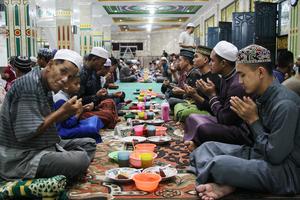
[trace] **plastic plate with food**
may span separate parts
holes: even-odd
[[[150,142],[155,143],[166,143],[171,141],[173,139],[169,136],[151,136],[153,137],[149,137],[146,139]]]
[[[146,141],[147,139],[145,137],[139,136],[127,136],[129,137],[125,137],[121,139],[123,141],[121,142],[129,143],[133,143],[131,142],[137,143],[141,143]]]
[[[173,168],[169,166],[152,166],[154,167],[150,167],[143,170],[143,173],[154,173],[158,174],[162,177],[162,181],[167,180],[171,178],[176,176],[178,173],[177,169],[175,168]]]
[[[108,170],[105,172],[105,176],[110,179],[116,182],[127,182],[132,181],[132,178],[134,174],[140,173],[140,170],[139,170],[132,168],[116,168]]]

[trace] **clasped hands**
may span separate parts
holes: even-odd
[[[216,87],[214,83],[208,78],[207,77],[207,82],[206,82],[202,79],[196,81],[196,84],[197,88],[201,90],[203,94],[204,94],[209,98],[213,98],[211,97],[216,96]]]
[[[82,100],[83,99],[77,99],[77,96],[75,96],[73,97],[64,103],[60,108],[60,109],[64,115],[70,116],[72,115],[76,115],[80,116],[83,111]]]
[[[230,101],[231,105],[230,108],[241,118],[247,123],[250,124],[252,124],[259,119],[257,106],[255,102],[249,97],[243,97],[243,99],[241,99],[238,97],[234,96],[233,98],[232,96]]]

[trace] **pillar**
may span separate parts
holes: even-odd
[[[36,55],[36,6],[34,0],[4,0],[5,8],[6,29],[7,33],[7,44],[8,50],[7,49],[8,57],[13,56],[29,56]]]
[[[291,8],[290,17],[290,32],[288,38],[288,49],[293,52],[295,56],[298,56],[300,53],[300,14],[300,2],[298,2],[297,6]]]
[[[71,19],[72,15],[72,7],[73,1],[71,0],[56,0],[56,24],[57,44],[57,48],[60,49],[74,49],[74,37],[72,31]]]
[[[103,46],[106,50],[110,52],[112,51],[111,38],[111,25],[103,25]]]
[[[93,45],[92,26],[92,3],[90,2],[79,2],[80,18],[80,54],[83,56],[88,54],[91,52]]]

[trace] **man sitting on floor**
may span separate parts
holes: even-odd
[[[4,179],[25,179],[51,177],[57,175],[65,175],[68,179],[73,179],[85,173],[94,155],[96,147],[95,140],[89,138],[85,138],[70,140],[61,140],[57,133],[55,123],[62,121],[74,114],[82,107],[81,100],[77,100],[76,96],[69,100],[61,107],[56,111],[52,111],[53,102],[52,91],[57,92],[63,88],[69,78],[77,74],[82,63],[82,57],[77,53],[70,50],[59,50],[55,55],[54,60],[50,61],[44,69],[36,68],[27,74],[16,80],[13,86],[8,92],[3,104],[0,116],[0,177]]]
[[[124,62],[124,64],[120,70],[120,81],[123,82],[135,82],[137,81],[137,77],[134,73],[132,69],[133,65],[134,64],[130,61],[129,61],[125,64]]]
[[[211,54],[211,69],[212,73],[222,75],[220,91],[218,95],[215,84],[210,80],[205,81],[201,80],[197,82],[202,91],[209,99],[209,105],[213,116],[202,115],[196,114],[192,114],[186,119],[184,140],[188,147],[192,151],[196,147],[207,141],[215,141],[233,144],[245,144],[250,145],[252,142],[252,138],[249,129],[241,118],[234,112],[230,108],[230,97],[235,96],[242,97],[246,94],[244,90],[238,79],[239,79],[235,69],[235,62],[238,49],[232,44],[225,41],[220,41],[214,48]]]
[[[208,142],[203,144],[191,154],[191,168],[197,175],[197,183],[200,184],[196,188],[201,198],[205,200],[219,199],[233,192],[237,187],[258,192],[269,192],[273,194],[295,194],[300,193],[300,99],[295,93],[280,85],[278,81],[273,78],[270,51],[258,45],[251,45],[239,51],[237,61],[237,72],[240,78],[240,83],[244,86],[247,93],[259,95],[256,103],[249,97],[240,98],[236,97],[231,97],[231,109],[247,122],[250,127],[255,140],[253,147],[234,145],[215,142]]]
[[[184,86],[186,84],[190,86],[195,87],[196,83],[197,80],[200,79],[200,74],[199,70],[195,67],[193,65],[194,53],[195,52],[184,49],[183,48],[180,52],[179,62],[180,74],[181,74],[179,80],[178,85],[173,87],[168,82],[163,84],[161,89],[164,94],[165,92],[166,98],[167,98],[171,108],[173,110],[175,105],[178,103],[182,103],[184,102],[185,94]]]
[[[200,91],[202,90],[195,88],[197,87],[192,87],[186,84],[184,87],[185,92],[190,99],[189,101],[183,103],[179,103],[175,106],[174,111],[174,115],[176,120],[184,122],[187,117],[191,114],[202,114],[210,112],[209,99]],[[204,46],[198,46],[194,55],[194,67],[199,69],[200,74],[201,74],[199,79],[203,79],[204,81],[211,80],[216,86],[217,94],[220,88],[220,78],[218,74],[212,74],[210,68],[210,56],[212,49]]]

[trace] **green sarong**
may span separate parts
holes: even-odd
[[[184,102],[186,103],[180,103],[176,104],[176,105],[174,109],[174,117],[176,121],[179,121],[184,122],[187,117],[191,114],[205,114],[203,115],[210,114],[206,111],[202,111],[198,109],[196,105],[188,101]]]

